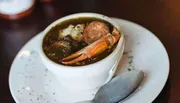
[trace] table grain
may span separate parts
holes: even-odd
[[[158,97],[154,101],[153,103],[180,103],[180,67],[179,62],[180,54],[180,25],[180,0],[59,0],[55,0],[51,3],[41,3],[37,2],[34,9],[33,13],[26,17],[22,19],[14,21],[11,21],[0,19],[0,82],[1,80],[0,87],[0,103],[15,103],[10,93],[8,83],[8,77],[11,64],[14,58],[18,52],[26,42],[43,30],[51,23],[59,18],[73,13],[86,12],[91,12],[100,13],[112,17],[117,17],[123,19],[129,20],[139,24],[145,27],[154,33],[162,42],[166,48],[169,55],[170,61],[170,74],[167,82],[164,88]]]

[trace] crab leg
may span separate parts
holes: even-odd
[[[84,60],[88,58],[90,58],[97,55],[101,53],[109,48],[110,48],[119,40],[120,36],[120,35],[117,29],[115,28],[114,27],[112,34],[109,33],[100,39],[91,44],[84,48],[71,55],[60,60],[61,63],[66,64],[73,64],[80,61]]]

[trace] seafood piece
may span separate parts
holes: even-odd
[[[90,58],[99,54],[108,49],[109,49],[117,43],[120,37],[120,34],[118,30],[116,30],[118,29],[114,27],[112,33],[113,34],[109,33],[107,34],[103,37],[89,45],[73,54],[71,54],[71,55],[60,60],[60,62],[67,65],[69,64],[73,64],[77,62],[82,61],[88,58]]]
[[[69,35],[75,40],[80,41],[82,41],[83,38],[82,35],[85,25],[83,24],[79,24],[75,26],[73,25],[69,25],[68,28],[63,29],[59,31],[59,35],[58,38],[61,39]]]
[[[72,50],[72,49],[69,42],[65,41],[57,41],[53,43],[52,44],[45,48],[44,49],[45,51],[49,51],[45,54],[49,55],[47,56],[54,60],[56,59],[58,62],[58,58],[59,54],[57,54],[57,52],[61,54],[62,57],[66,57],[66,56],[70,55],[70,54]]]
[[[79,24],[77,25],[76,25],[74,29],[73,29],[71,33],[71,37],[75,40],[80,41],[82,41],[83,37],[82,35],[85,25],[83,24]]]
[[[54,42],[51,46],[52,49],[52,47],[55,48],[64,48],[68,51],[70,51],[71,47],[69,43],[65,41],[56,41],[58,42]]]
[[[74,27],[74,25],[69,25],[68,27],[59,31],[59,33],[58,38],[61,39],[71,34],[72,30]]]
[[[55,49],[56,50],[59,50],[59,52],[62,52],[64,56],[65,56],[69,55],[71,51],[71,47],[69,42],[65,41],[59,41],[55,42],[47,48],[50,50],[50,48],[53,53]]]
[[[110,32],[109,28],[105,23],[98,21],[94,21],[92,22],[88,25],[86,27],[83,32],[83,36],[84,40],[87,44],[90,44],[102,37],[109,33]]]

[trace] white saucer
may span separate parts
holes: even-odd
[[[169,61],[167,53],[163,45],[156,36],[146,29],[134,23],[124,20],[114,18],[115,22],[116,20],[122,28],[124,32],[126,41],[125,52],[121,61],[118,67],[119,67],[116,75],[121,71],[129,69],[127,68],[134,69],[140,69],[144,71],[146,75],[145,79],[140,89],[134,93],[131,97],[125,100],[124,103],[150,103],[156,98],[163,88],[167,80],[169,72]],[[93,92],[75,93],[68,90],[64,87],[59,84],[52,74],[45,68],[41,61],[37,52],[36,48],[37,42],[38,44],[39,34],[37,36],[31,39],[20,51],[17,55],[12,64],[9,76],[9,84],[11,93],[13,97],[17,103],[72,103],[81,100],[93,99],[94,94]]]

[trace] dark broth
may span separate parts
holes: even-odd
[[[80,42],[74,41],[72,42],[76,44],[70,44],[71,48],[71,52],[62,52],[62,50],[60,50],[52,48],[50,49],[49,47],[54,43],[57,41],[59,41],[58,36],[59,30],[66,28],[71,24],[73,25],[82,24],[82,23],[87,24],[91,22],[97,20],[95,21],[100,21],[106,23],[110,29],[110,33],[112,30],[113,26],[109,23],[105,21],[96,18],[82,17],[84,18],[80,18],[72,19],[68,20],[61,23],[52,28],[46,35],[44,38],[43,43],[43,50],[46,55],[48,58],[56,63],[64,65],[59,61],[63,58],[66,57],[71,54],[76,52],[77,51],[83,48],[88,45],[84,42]],[[117,44],[116,45],[100,54],[94,57],[86,59],[86,60],[79,62],[75,64],[70,65],[72,66],[78,66],[91,64],[103,59],[109,55],[115,48]]]

